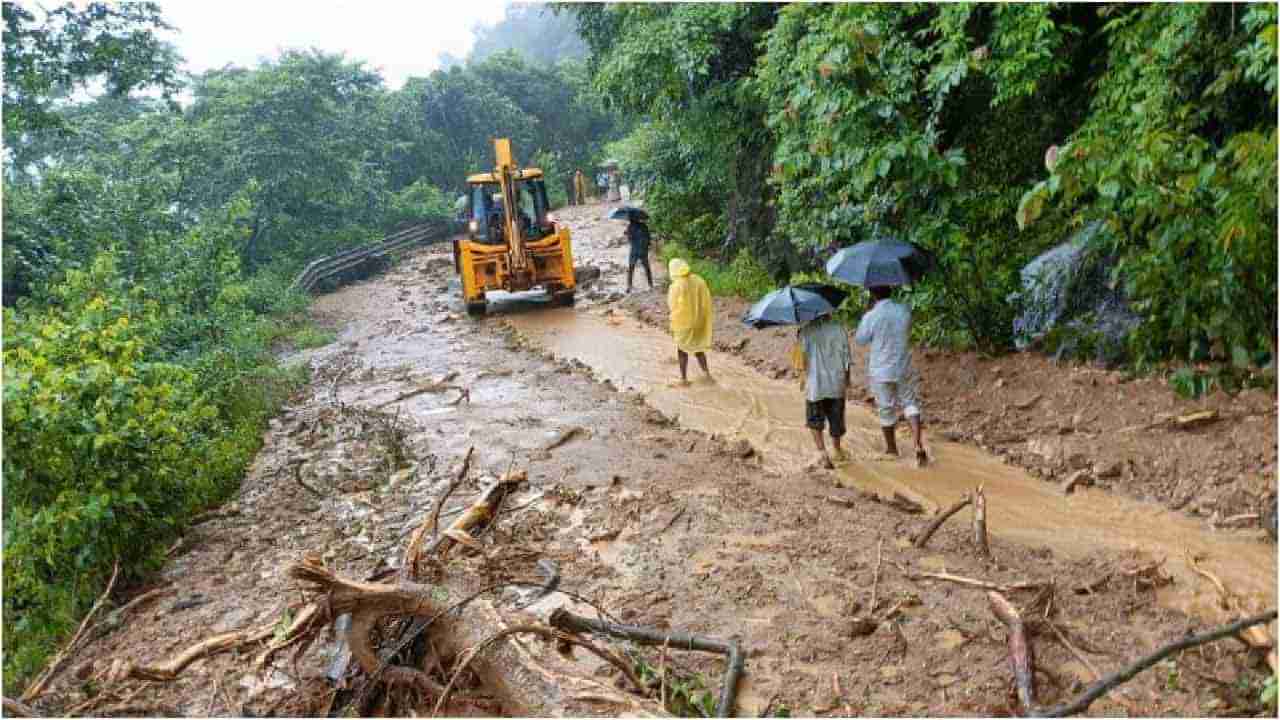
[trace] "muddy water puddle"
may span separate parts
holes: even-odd
[[[928,441],[934,463],[921,470],[906,462],[879,459],[880,432],[871,408],[850,404],[847,443],[853,459],[836,470],[843,484],[884,495],[901,493],[933,509],[949,505],[977,486],[985,486],[990,534],[1029,546],[1046,546],[1069,557],[1085,558],[1100,550],[1138,553],[1154,559],[1167,559],[1164,567],[1178,581],[1160,591],[1161,604],[1214,620],[1223,615],[1213,586],[1192,572],[1186,560],[1188,552],[1252,607],[1274,606],[1276,599],[1276,548],[1247,538],[1213,532],[1201,521],[1102,491],[1085,489],[1066,497],[1056,488],[975,449],[951,443]],[[646,402],[684,427],[708,433],[749,439],[781,483],[791,483],[813,452],[803,416],[800,387],[795,383],[769,379],[729,355],[712,353],[714,384],[702,380],[694,362],[690,364],[691,387],[675,388],[667,386],[676,376],[670,340],[662,333],[630,318],[604,317],[583,310],[543,309],[536,312],[505,312],[504,321],[530,341],[564,359],[576,359],[619,388],[643,393]]]

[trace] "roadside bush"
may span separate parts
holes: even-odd
[[[705,279],[712,294],[718,296],[736,296],[755,301],[775,288],[773,281],[766,269],[754,258],[749,249],[742,249],[730,264],[726,265],[698,256],[687,247],[677,242],[668,242],[663,245],[660,255],[664,264],[677,257],[684,259],[690,264],[691,271]]]

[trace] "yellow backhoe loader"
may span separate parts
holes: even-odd
[[[542,287],[556,305],[573,305],[576,288],[569,229],[556,223],[550,212],[542,171],[537,168],[522,168],[516,165],[509,138],[494,139],[496,166],[492,172],[475,174],[468,177],[467,228],[466,238],[453,241],[455,267],[461,278],[462,294],[469,314],[478,315],[485,313],[487,292],[494,290],[517,292]]]

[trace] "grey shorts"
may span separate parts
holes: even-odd
[[[881,427],[892,427],[897,424],[899,417],[899,409],[907,418],[919,417],[921,413],[918,402],[918,376],[912,374],[898,382],[888,382],[868,381],[869,388],[875,399]]]
[[[826,398],[815,401],[806,401],[806,425],[811,429],[821,432],[826,424],[830,434],[834,438],[841,438],[846,433],[845,416],[845,397],[838,398]]]

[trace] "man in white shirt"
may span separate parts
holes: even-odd
[[[860,345],[871,345],[868,357],[868,386],[875,399],[888,455],[898,455],[895,433],[900,408],[911,426],[914,439],[916,459],[919,465],[925,465],[928,459],[922,440],[920,412],[917,397],[918,376],[912,366],[910,348],[911,312],[906,306],[890,299],[891,287],[870,287],[870,292],[874,301],[873,309],[864,314],[855,334],[855,342]]]

